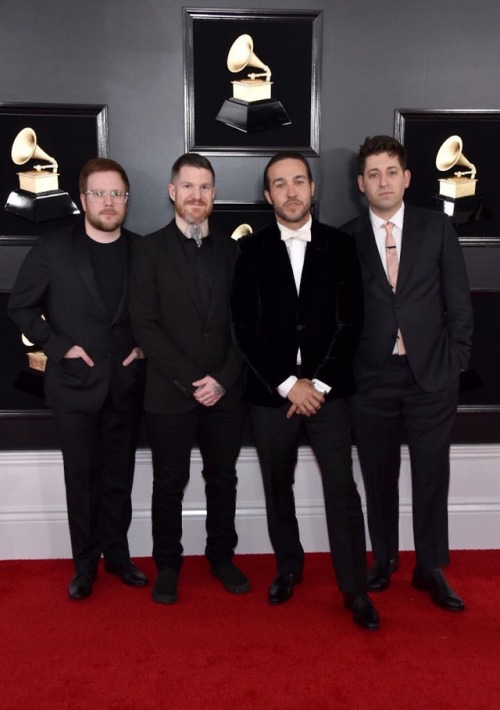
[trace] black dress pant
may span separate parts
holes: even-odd
[[[236,463],[240,450],[246,413],[244,406],[229,411],[221,407],[207,407],[197,404],[195,408],[187,412],[172,414],[146,413],[146,419],[153,460],[152,529],[153,533],[153,557],[159,571],[169,568],[180,570],[183,562],[182,529],[182,502],[190,474],[191,453],[193,446],[198,445],[203,463],[202,475],[205,481],[206,505],[206,528],[207,536],[205,554],[211,565],[215,567],[231,559],[238,540],[235,525],[236,493],[237,480]]]
[[[293,488],[300,434],[304,430],[316,458],[322,478],[328,534],[333,563],[339,587],[343,592],[352,593],[361,592],[366,589],[366,550],[364,522],[359,494],[353,477],[351,451],[351,426],[347,399],[326,401],[317,414],[310,417],[295,415],[287,420],[286,413],[290,406],[288,400],[280,408],[270,408],[252,404],[250,410],[252,425],[264,483],[268,528],[271,541],[276,557],[278,574],[301,571],[304,561],[304,552],[300,541]]]
[[[135,454],[141,415],[140,410],[123,412],[116,411],[108,400],[98,413],[89,413],[54,411],[54,418],[60,437],[64,468],[69,526],[74,564],[77,573],[95,570],[102,553],[108,561],[118,565],[130,559],[127,534],[132,514],[131,498],[135,461]]]
[[[351,402],[354,432],[362,470],[367,499],[368,524],[373,552],[376,559],[385,562],[396,557],[398,553],[400,451],[403,425],[406,434],[411,464],[412,486],[413,527],[417,564],[423,567],[432,568],[445,566],[449,561],[447,500],[449,484],[449,448],[458,399],[458,380],[451,389],[429,393],[422,390],[415,381],[405,356],[392,356],[377,386],[352,398]]]

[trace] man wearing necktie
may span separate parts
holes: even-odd
[[[153,555],[158,573],[152,592],[153,600],[163,604],[174,604],[178,597],[178,578],[183,564],[182,529],[182,500],[190,475],[191,451],[196,444],[202,457],[207,504],[205,553],[213,574],[231,594],[246,593],[250,587],[248,580],[232,561],[238,538],[235,527],[236,487],[236,462],[240,449],[246,412],[243,396],[243,361],[232,342],[229,309],[230,282],[236,249],[234,240],[213,228],[209,221],[216,192],[214,171],[210,162],[203,156],[193,153],[183,155],[173,164],[168,192],[175,209],[174,219],[165,227],[139,241],[134,252],[132,272],[130,308],[133,330],[147,357],[147,371],[145,401],[146,419],[153,460],[153,486],[152,509]]]
[[[375,560],[368,574],[368,588],[373,591],[385,590],[398,566],[399,479],[401,432],[404,428],[410,455],[412,478],[413,524],[416,560],[412,581],[414,587],[428,592],[435,603],[448,610],[461,611],[465,604],[448,584],[442,569],[449,561],[447,502],[449,479],[449,451],[452,428],[456,412],[460,371],[466,368],[471,350],[472,314],[467,275],[459,242],[451,220],[441,213],[413,207],[402,202],[410,181],[404,146],[390,136],[376,136],[366,139],[359,152],[358,187],[368,200],[368,211],[342,228],[354,235],[361,266],[364,294],[364,323],[354,365],[358,393],[352,398],[353,426],[366,489],[369,531]]]
[[[360,500],[352,472],[350,426],[348,399],[354,388],[352,360],[362,318],[361,283],[354,245],[348,235],[316,221],[310,214],[314,186],[308,162],[297,152],[282,152],[269,161],[264,174],[264,195],[274,209],[276,221],[260,231],[242,238],[234,272],[231,299],[233,334],[248,366],[247,389],[252,425],[264,483],[269,534],[276,556],[278,575],[269,588],[269,603],[279,604],[291,598],[295,584],[303,580],[304,552],[300,541],[293,491],[294,475],[301,435],[305,434],[314,453],[322,476],[328,532],[334,568],[345,606],[351,611],[355,622],[366,629],[378,629],[378,614],[366,593],[366,552],[363,517]]]

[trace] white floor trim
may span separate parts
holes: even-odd
[[[0,559],[66,558],[71,556],[67,525],[62,460],[59,451],[37,452],[0,452]],[[452,549],[500,549],[500,445],[454,446],[451,453],[451,481],[449,501],[450,545]],[[238,554],[271,552],[267,531],[263,492],[258,463],[254,449],[246,448],[241,451],[238,467],[239,482],[238,491],[237,524],[239,537]],[[326,551],[328,547],[320,478],[313,455],[307,447],[300,451],[296,475],[295,496],[302,541],[306,551]],[[138,450],[133,499],[133,518],[129,535],[132,556],[147,556],[151,554],[151,456],[148,450]],[[199,452],[195,451],[192,457],[191,480],[185,495],[183,522],[184,528],[183,543],[186,554],[203,554],[205,541],[205,502]],[[403,447],[400,489],[400,549],[413,549],[411,521],[411,491],[408,452]],[[364,495],[355,451],[355,474],[362,497]]]

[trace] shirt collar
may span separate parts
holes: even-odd
[[[377,234],[378,230],[389,221],[397,227],[402,231],[403,227],[404,213],[404,201],[400,207],[394,215],[389,219],[382,219],[377,215],[369,208],[369,213],[370,219],[374,233]]]
[[[311,231],[312,219],[311,216],[306,223],[296,230],[291,229],[283,225],[279,222],[277,222],[278,229],[280,230],[281,238],[288,238],[306,234],[310,235]]]

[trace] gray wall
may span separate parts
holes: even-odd
[[[182,13],[183,1],[169,0],[0,0],[0,102],[108,104],[110,155],[128,168],[133,190],[127,226],[143,234],[159,227],[172,215],[166,195],[169,169],[176,157],[184,151],[184,119]],[[323,31],[321,105],[321,155],[312,161],[324,221],[339,225],[357,211],[360,203],[354,184],[353,155],[367,134],[393,132],[393,108],[499,108],[500,4],[497,0],[414,0],[338,0],[303,2],[292,0],[253,1],[252,8],[323,10]],[[241,158],[213,157],[220,200],[261,200],[261,173],[268,158],[256,157]],[[218,2],[216,7],[247,8],[249,3]]]

